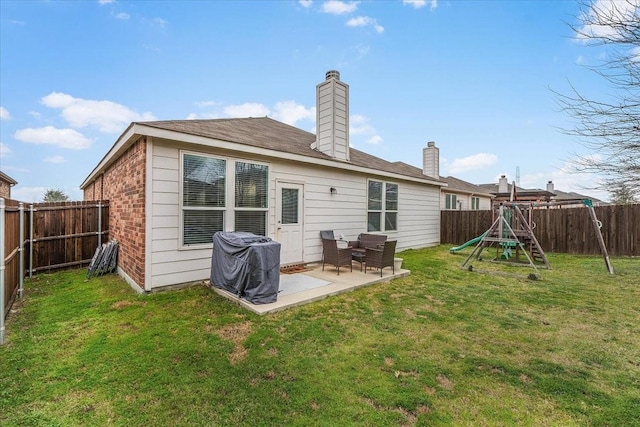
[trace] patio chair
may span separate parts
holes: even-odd
[[[333,265],[337,268],[339,276],[341,266],[348,266],[352,269],[352,261],[351,257],[352,249],[351,247],[343,248],[338,248],[336,240],[326,239],[322,239],[323,247],[323,255],[322,268],[323,272],[325,263]]]
[[[363,264],[365,261],[365,249],[369,247],[370,248],[378,248],[382,246],[387,239],[387,235],[373,234],[363,233],[358,236],[357,240],[348,242],[348,246],[352,247],[352,259],[360,263],[361,271],[362,271]]]
[[[368,267],[380,268],[380,275],[382,278],[382,271],[384,267],[392,267],[393,274],[395,274],[395,267],[394,263],[395,251],[397,241],[393,240],[394,241],[386,241],[382,249],[370,248],[366,248],[365,253],[365,274]]]

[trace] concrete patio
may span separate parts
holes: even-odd
[[[360,264],[353,262],[353,272],[342,266],[339,276],[335,267],[326,264],[323,272],[321,264],[307,264],[308,271],[291,274],[281,274],[277,301],[269,304],[254,304],[224,290],[211,286],[211,289],[220,295],[236,303],[249,310],[261,315],[286,309],[320,300],[330,296],[351,291],[358,288],[388,281],[410,275],[410,270],[396,269],[394,275],[391,268],[384,268],[380,277],[380,270],[370,268],[366,273],[360,270]]]

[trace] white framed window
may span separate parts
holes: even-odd
[[[186,246],[206,244],[211,244],[213,233],[224,230],[226,203],[226,160],[209,156],[187,153],[182,153],[182,196],[181,200],[182,222],[182,245]]]
[[[445,194],[445,209],[449,210],[458,209],[457,200],[457,195],[453,194]]]
[[[268,197],[268,165],[251,163],[242,161],[235,161],[235,198],[234,231],[242,231],[251,232],[258,235],[266,235],[267,231]]]
[[[372,180],[368,180],[367,231],[371,232],[380,231],[397,231],[398,227],[398,184]]]
[[[181,247],[199,247],[212,244],[212,237],[215,232],[232,229],[236,231],[244,231],[262,235],[267,235],[269,166],[240,160],[227,159],[199,153],[181,152]]]
[[[471,201],[471,209],[474,210],[479,210],[480,208],[480,198],[478,197],[472,196]]]

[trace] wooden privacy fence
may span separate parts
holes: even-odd
[[[3,304],[0,313],[0,343],[4,342],[4,317],[17,296],[22,297],[22,280],[26,274],[32,275],[37,272],[70,267],[89,263],[96,249],[102,242],[107,240],[108,233],[109,201],[39,203],[27,205],[18,201],[0,198],[0,229],[2,233],[0,240],[0,300]]]
[[[565,253],[597,255],[601,253],[591,218],[587,207],[576,207],[572,208],[542,208],[533,210],[534,233],[544,251]],[[602,224],[601,230],[609,255],[616,256],[640,256],[640,204],[632,205],[613,205],[594,208],[598,219]],[[441,211],[441,243],[461,244],[484,233],[492,224],[492,211]]]

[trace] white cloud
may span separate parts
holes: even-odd
[[[14,200],[18,200],[31,203],[36,202],[41,202],[47,189],[46,187],[17,187],[12,190],[12,197]]]
[[[321,8],[321,12],[337,15],[346,14],[354,12],[358,8],[359,1],[351,2],[347,2],[335,0],[331,0],[324,2]]]
[[[224,107],[223,111],[225,116],[233,118],[248,117],[262,117],[270,115],[270,109],[262,104],[256,103],[245,103],[240,105],[231,105]]]
[[[583,64],[584,62],[584,57],[581,55],[579,55],[576,59],[576,64]]]
[[[554,185],[555,190],[560,190],[566,192],[575,192],[583,195],[597,198],[601,200],[607,200],[611,197],[608,192],[595,189],[601,181],[601,177],[593,173],[581,172],[576,171],[570,162],[566,162],[550,172],[542,172],[531,174],[526,174],[521,177],[521,187],[526,188],[531,188],[546,189],[546,185],[548,181],[552,181]],[[600,159],[600,155],[590,155],[595,159]]]
[[[158,17],[154,18],[153,18],[152,22],[157,25],[163,28],[168,24],[168,21]]]
[[[200,107],[204,107],[215,106],[220,104],[219,102],[207,100],[208,101],[197,101],[195,104]]]
[[[42,144],[49,144],[58,146],[63,148],[76,149],[85,149],[90,147],[92,141],[80,133],[72,129],[59,129],[52,126],[48,126],[43,128],[32,128],[22,129],[15,132],[14,138],[25,143]]]
[[[101,5],[103,5],[115,3],[115,0],[98,0],[98,3]]]
[[[598,22],[598,25],[592,24],[584,25],[578,29],[577,40],[586,41],[591,37],[606,37],[616,40],[621,38],[620,31],[611,25],[607,25],[607,22],[629,22],[633,23],[637,22],[637,14],[640,9],[640,3],[636,1],[631,1],[625,2],[617,0],[597,0],[591,4],[590,9],[581,16],[581,22]]]
[[[0,120],[9,120],[11,117],[9,111],[3,107],[0,107]]]
[[[121,20],[126,20],[130,19],[130,15],[128,13],[122,12],[120,12],[116,14],[115,13],[114,17]]]
[[[377,145],[383,142],[383,138],[382,137],[378,135],[374,135],[366,141],[368,144]]]
[[[10,20],[10,23],[14,25],[25,25],[25,22],[24,21],[16,20]]]
[[[430,10],[432,11],[436,9],[438,5],[438,1],[436,0],[431,0],[427,2],[427,0],[403,0],[403,4],[405,5],[409,5],[417,9],[424,7],[427,3],[431,3],[430,4]]]
[[[305,8],[310,8],[312,5],[312,0],[299,0],[299,4]]]
[[[48,107],[62,110],[61,116],[72,126],[80,128],[88,126],[93,126],[106,133],[114,133],[122,131],[125,126],[134,121],[151,121],[157,119],[149,112],[140,114],[120,104],[104,100],[100,101],[77,98],[64,93],[53,92],[39,100],[42,104]]]
[[[36,119],[40,119],[41,115],[39,112],[34,111],[31,111],[27,113]]]
[[[370,119],[364,116],[360,115],[351,115],[350,118],[350,127],[349,131],[351,135],[372,135],[376,133],[376,131],[369,123]]]
[[[43,162],[58,164],[66,162],[65,158],[63,156],[57,155],[55,156],[48,157],[42,160],[45,161]]]
[[[403,4],[405,5],[409,5],[417,9],[424,7],[426,4],[426,0],[403,0]]]
[[[449,167],[449,173],[454,174],[483,168],[494,165],[498,159],[496,155],[487,153],[480,153],[462,158],[457,158],[452,161]]]
[[[4,144],[5,143],[0,143],[0,156],[5,157],[7,156],[12,152],[8,145]]]
[[[379,34],[384,32],[384,27],[378,24],[376,20],[370,17],[366,16],[361,16],[350,19],[346,22],[347,26],[355,27],[372,26]]]
[[[298,121],[307,119],[310,120],[315,120],[316,112],[316,108],[312,107],[308,109],[292,100],[287,101],[283,101],[276,103],[273,117],[278,120],[290,125],[295,125]]]

